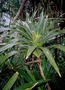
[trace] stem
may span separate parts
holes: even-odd
[[[41,62],[39,63],[38,64],[40,72],[41,75],[44,80],[46,80],[46,78],[43,71],[41,64]],[[49,83],[46,83],[47,89],[47,90],[51,90],[50,85],[49,87]],[[41,60],[40,57],[39,60]]]
[[[40,60],[37,59],[37,60],[26,62],[26,65],[31,64],[38,63],[42,61]]]

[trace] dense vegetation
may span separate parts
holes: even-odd
[[[65,71],[65,38],[64,19],[64,0],[60,1],[61,0],[57,0],[55,3],[55,0],[0,0],[0,89],[3,90],[35,90],[33,89],[40,90],[64,90],[64,89],[65,82],[64,84],[65,75],[64,77]],[[6,16],[8,18],[9,22],[9,24],[5,24],[7,23],[5,19],[1,19],[3,18],[3,15],[8,15],[8,17]]]

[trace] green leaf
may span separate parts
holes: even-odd
[[[18,78],[18,74],[20,73],[16,72],[10,79],[7,83],[2,90],[10,90],[13,85],[17,79]]]
[[[48,19],[48,15],[47,15],[44,22],[43,29],[43,31],[44,33],[47,27]]]
[[[30,56],[33,51],[35,50],[36,46],[29,46],[26,57],[26,59]]]
[[[28,75],[30,76],[31,80],[35,82],[36,80],[34,76],[35,75],[32,75],[30,71],[27,67],[28,66],[24,66],[23,64],[23,66],[27,72]]]
[[[56,44],[51,47],[54,47],[58,49],[60,49],[60,50],[65,52],[65,46],[58,44]]]
[[[27,73],[30,77],[33,82],[36,82],[36,80],[34,76],[35,75],[32,75],[30,71],[27,67],[28,66],[23,65],[23,66],[25,69]],[[38,89],[39,90],[41,90],[39,86]],[[24,88],[24,90],[25,90],[25,89]]]
[[[0,52],[1,52],[10,48],[18,44],[19,43],[10,43],[0,48]]]
[[[32,13],[31,21],[33,21],[34,18],[37,12],[38,11],[34,11],[33,15]]]
[[[42,42],[45,41],[46,42],[56,36],[59,35],[59,32],[55,32],[60,29],[59,28],[56,28],[52,30],[48,32],[47,32],[45,36],[43,36],[42,41]]]
[[[17,51],[11,51],[11,52],[5,55],[6,56],[1,55],[0,58],[0,65],[7,59],[12,56],[18,53]]]
[[[39,33],[43,33],[41,31],[43,27],[44,19],[43,11],[40,15],[40,17],[36,26],[37,26],[37,32]]]
[[[36,49],[33,53],[37,58],[39,58],[42,52],[40,49]]]
[[[24,84],[21,86],[14,89],[15,90],[26,90],[30,88],[33,88],[35,87],[35,83],[37,87],[38,86],[41,85],[49,81],[49,79],[45,80],[41,79],[43,80],[39,80],[37,81]],[[31,90],[32,89],[30,89],[30,90]]]
[[[31,79],[28,74],[23,71],[22,69],[18,68],[17,71],[18,71],[20,75],[22,75],[24,79],[28,82],[31,82]]]
[[[24,89],[26,90],[32,90],[36,85],[37,87],[38,82],[37,82],[29,88]]]
[[[51,53],[49,50],[49,49],[41,47],[41,48],[43,51],[45,55],[48,59],[50,63],[54,68],[61,78],[61,75],[59,71],[59,69]]]
[[[29,39],[31,39],[31,34],[30,30],[26,28],[23,26],[19,27],[21,26],[18,27],[20,28],[15,30],[23,36]]]

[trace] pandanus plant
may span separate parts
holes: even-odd
[[[43,15],[43,12],[41,12],[39,19],[35,20],[35,12],[32,17],[28,17],[27,15],[26,20],[27,21],[18,21],[13,27],[14,32],[17,32],[18,36],[12,40],[11,41],[8,45],[6,45],[1,48],[0,47],[0,52],[2,52],[2,51],[12,47],[16,45],[20,47],[18,49],[20,53],[21,52],[24,53],[24,56],[27,60],[30,56],[31,55],[32,55],[32,59],[34,59],[35,56],[37,59],[30,62],[29,63],[29,64],[33,63],[37,63],[39,67],[41,76],[44,78],[42,79],[46,79],[46,78],[42,69],[42,63],[41,56],[42,54],[46,56],[47,58],[47,59],[53,67],[60,77],[61,77],[61,75],[58,67],[54,59],[54,57],[49,49],[51,48],[49,47],[53,48],[57,48],[65,52],[65,46],[59,44],[49,45],[46,47],[45,44],[52,40],[54,40],[54,38],[58,35],[65,33],[65,30],[59,30],[61,29],[57,27],[56,29],[54,26],[54,22],[55,24],[56,20],[51,20],[53,19],[48,18],[48,15],[46,16]],[[10,55],[6,57],[7,58],[17,53],[18,53],[17,51],[13,51],[8,54]],[[5,59],[4,57],[3,61],[1,60],[0,64],[2,64],[5,60]],[[47,83],[48,90],[50,90],[49,84]]]
[[[53,39],[58,35],[65,33],[65,30],[60,30],[60,28],[58,27],[54,27],[54,22],[55,24],[56,20],[50,20],[52,19],[48,18],[48,15],[46,16],[43,15],[43,11],[40,15],[39,19],[37,20],[35,20],[34,15],[35,17],[35,12],[31,18],[28,17],[28,15],[25,22],[21,21],[23,22],[19,21],[14,27],[14,30],[18,32],[21,37],[21,38],[20,42],[22,46],[21,47],[21,51],[22,49],[27,60],[30,56],[31,54],[33,58],[33,56],[38,58],[36,59],[38,60],[34,60],[28,63],[36,63],[34,62],[38,63],[41,75],[42,75],[43,79],[47,79],[46,78],[43,72],[42,68],[42,64],[41,55],[44,54],[47,58],[50,63],[54,68],[56,72],[57,72],[60,77],[61,77],[61,75],[58,67],[51,52],[50,53],[49,47],[56,48],[61,49],[59,50],[65,51],[65,46],[58,44],[51,45],[47,47],[44,45],[47,43],[51,40],[55,40]],[[47,82],[47,86],[49,86],[48,84]]]
[[[43,52],[45,56],[46,56],[50,63],[54,68],[61,78],[61,75],[58,68],[57,64],[55,63],[54,56],[53,58],[51,51],[50,53],[49,47],[52,47],[57,48],[63,51],[65,51],[65,46],[58,44],[51,45],[47,47],[44,45],[47,43],[51,40],[52,40],[58,35],[65,33],[65,32],[64,28],[63,30],[59,30],[61,29],[57,27],[56,29],[54,26],[54,22],[57,20],[50,20],[52,19],[48,18],[48,15],[46,16],[43,15],[43,11],[40,15],[39,20],[36,20],[34,19],[35,13],[34,14],[31,18],[27,17],[25,22],[21,21],[16,22],[18,23],[12,28],[19,33],[19,37],[22,37],[18,40],[21,40],[19,41],[21,45],[21,49],[23,53],[24,51],[24,54],[27,60],[29,58],[31,54],[37,57],[38,60],[42,58],[40,58]]]

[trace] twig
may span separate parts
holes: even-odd
[[[31,61],[26,63],[26,65],[34,63],[39,63],[43,60],[36,59],[38,60]]]

